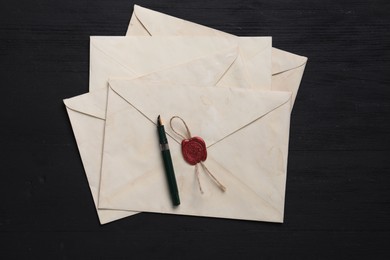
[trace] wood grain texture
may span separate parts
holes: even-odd
[[[390,174],[390,5],[389,1],[337,0],[313,1],[302,0],[252,1],[233,0],[219,1],[192,0],[138,1],[137,4],[241,36],[258,35],[273,36],[273,46],[310,57],[292,115],[285,216],[285,224],[277,224],[143,213],[105,226],[99,226],[92,200],[62,99],[86,92],[88,88],[89,35],[125,35],[134,2],[126,0],[5,1],[0,9],[0,71],[2,86],[0,136],[2,152],[1,158],[0,253],[2,259],[127,259],[131,258],[208,259],[266,258],[329,259],[361,258],[388,259],[390,255],[390,198],[389,194]]]

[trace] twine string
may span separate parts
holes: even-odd
[[[184,139],[188,139],[192,137],[191,134],[191,133],[187,125],[183,119],[181,117],[177,116],[173,116],[170,120],[170,126],[173,132]],[[186,137],[181,134],[175,130],[172,124],[172,122],[174,119],[178,119],[181,120],[184,125],[186,129],[187,134],[188,136]]]
[[[210,177],[219,188],[224,192],[226,191],[226,187],[220,183],[217,179],[209,170],[203,162],[200,162],[201,165],[204,170]]]
[[[195,174],[197,178],[198,183],[200,191],[202,194],[204,193],[200,182],[199,173],[199,168],[197,163],[195,166]]]

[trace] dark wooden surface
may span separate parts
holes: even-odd
[[[140,5],[242,36],[249,35],[273,36],[273,46],[310,57],[292,115],[285,214],[285,224],[278,224],[144,213],[103,226],[99,225],[86,179],[62,99],[84,93],[88,90],[89,35],[125,35],[134,1],[124,0],[56,0],[2,0],[0,10],[0,57],[1,107],[0,254],[0,259],[138,259],[142,258],[183,259],[261,259],[265,258],[328,259],[363,258],[390,259],[390,187],[390,2],[358,0],[292,1],[248,1],[238,0],[216,1],[157,1],[138,1]]]

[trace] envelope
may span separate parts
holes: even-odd
[[[263,91],[241,88],[223,88],[195,86],[183,87],[138,81],[120,80],[111,80],[107,102],[102,168],[99,198],[99,208],[108,209],[157,212],[164,213],[275,222],[283,222],[283,218],[290,118],[291,92]],[[181,203],[178,207],[172,206],[160,151],[155,120],[159,114],[167,121],[174,116],[180,116],[185,121],[193,135],[199,136],[206,141],[208,158],[204,163],[213,175],[227,188],[225,192],[221,191],[203,171],[199,175],[204,193],[200,192],[193,166],[185,162],[181,153],[181,139],[166,123],[166,129],[180,195]]]
[[[243,73],[239,68],[230,72],[230,76],[226,77],[228,71],[239,55],[237,42],[213,37],[184,37],[91,37],[91,46],[90,93],[64,100],[69,117],[96,207],[98,202],[102,156],[103,138],[105,123],[107,92],[107,82],[109,77],[126,78],[136,78],[140,81],[157,82],[161,84],[179,84],[183,87],[196,84],[205,85],[231,84],[237,87],[246,87],[242,82],[238,85],[233,83],[238,79],[245,77],[248,73]],[[269,71],[271,62],[271,37],[256,37],[258,50],[262,52],[263,59],[257,61],[257,66]],[[115,210],[103,210],[97,209],[99,220],[103,224],[137,213],[135,212]],[[271,76],[270,71],[267,75],[262,75],[264,84],[270,84]],[[172,48],[179,51],[174,55],[170,52]],[[162,62],[156,63],[152,60],[159,60]]]
[[[128,36],[135,35],[153,36],[170,35],[206,35],[224,38],[241,38],[245,39],[247,37],[238,37],[204,26],[171,16],[136,5],[134,5],[134,10],[129,25],[127,33]],[[306,57],[293,54],[276,48],[272,48],[272,85],[269,90],[292,92],[292,97],[291,110],[294,103],[307,61]],[[247,66],[251,69],[250,75],[257,75],[253,72],[259,73],[260,69],[255,66]],[[247,51],[248,55],[250,55],[251,51]]]
[[[237,85],[267,89],[271,84],[271,68],[270,64],[271,54],[271,37],[249,37],[244,39],[232,38],[224,38],[212,36],[187,36],[134,37],[120,37],[92,36],[90,42],[90,91],[107,87],[107,78],[134,78],[173,67],[196,60],[201,60],[207,57],[224,55],[222,62],[229,62],[228,68],[224,70],[222,74],[214,74],[206,73],[200,77],[210,76],[215,77],[215,86],[237,86]],[[259,70],[255,73],[250,69],[254,66]],[[221,62],[219,57],[216,61]]]

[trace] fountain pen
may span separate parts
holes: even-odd
[[[159,114],[157,121],[157,127],[159,139],[160,147],[162,155],[163,162],[167,179],[170,193],[173,205],[176,206],[180,205],[180,201],[178,189],[174,172],[174,170],[171,156],[168,143],[168,140],[166,136],[164,126],[161,119],[160,115]]]

